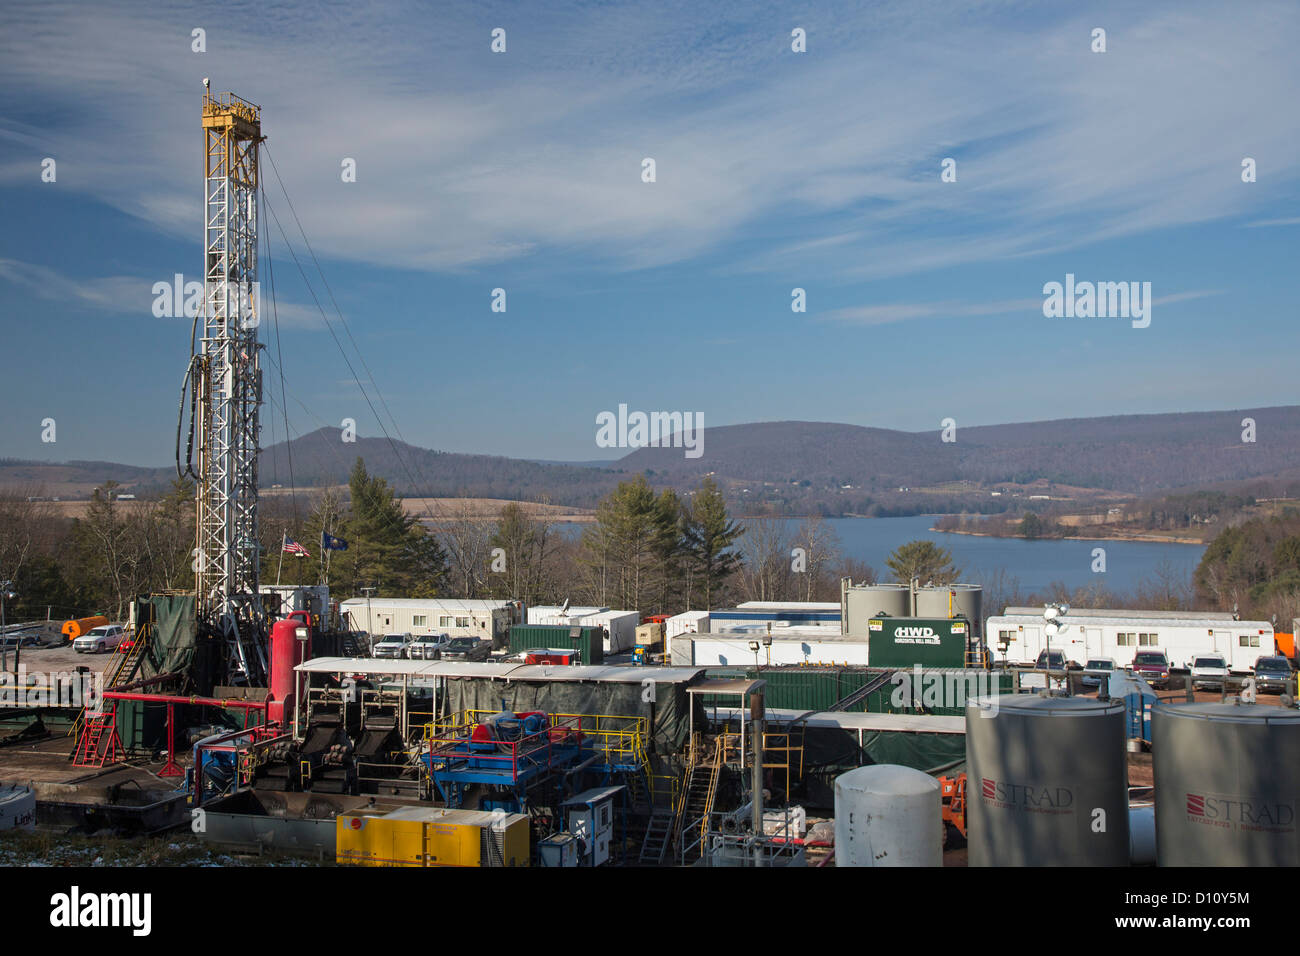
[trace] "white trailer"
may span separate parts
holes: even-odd
[[[609,608],[592,606],[564,608],[556,605],[528,607],[526,623],[532,625],[576,625],[582,619],[591,615],[609,610]]]
[[[689,641],[691,649],[691,664],[695,666],[796,665],[849,665],[864,666],[868,664],[868,642],[866,637],[840,635],[837,630],[830,628],[786,628],[772,631],[770,646],[763,642],[769,637],[765,626],[735,625],[720,633],[679,635],[672,643],[673,662],[685,656],[683,644]],[[751,645],[757,644],[756,652]]]
[[[1163,650],[1173,667],[1188,667],[1196,654],[1216,652],[1225,656],[1232,671],[1250,671],[1258,657],[1273,654],[1276,648],[1271,623],[1263,621],[1239,621],[1222,612],[1177,612],[1115,609],[1075,609],[1056,620],[1064,627],[1050,641],[1050,649],[1063,651],[1068,660],[1084,665],[1089,658],[1110,657],[1121,667],[1130,666],[1139,650]],[[1004,614],[986,619],[986,643],[995,659],[1013,664],[1034,664],[1040,653],[1049,647],[1041,608],[1007,608]]]
[[[376,635],[392,633],[409,633],[419,636],[444,633],[452,637],[473,636],[492,640],[499,645],[508,638],[510,625],[523,623],[522,604],[517,601],[466,599],[402,599],[373,597],[369,598],[351,598],[341,603],[340,612],[351,627]]]
[[[666,639],[670,640],[682,634],[691,633],[707,633],[709,629],[710,613],[706,611],[689,610],[668,618],[665,624]]]
[[[630,650],[636,645],[636,629],[641,620],[637,611],[604,610],[584,617],[579,624],[584,627],[600,627],[605,629],[606,634],[604,645],[606,655],[616,654]]]

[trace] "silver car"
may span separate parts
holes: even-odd
[[[125,629],[120,625],[107,625],[94,628],[84,635],[75,639],[73,643],[74,650],[78,653],[103,653],[117,648],[125,638]]]

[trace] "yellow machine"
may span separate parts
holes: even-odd
[[[526,815],[435,808],[411,807],[376,815],[341,815],[336,818],[336,859],[339,864],[386,867],[464,866],[515,867],[528,866],[530,862],[529,821]]]

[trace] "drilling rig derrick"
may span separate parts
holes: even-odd
[[[224,683],[264,686],[267,672],[267,619],[259,596],[258,475],[262,381],[259,350],[258,211],[260,108],[229,93],[204,95],[202,120],[205,142],[204,245],[204,296],[201,316],[202,334],[191,360],[190,376],[195,398],[192,424],[193,474],[196,480],[196,545],[193,564],[196,582],[196,609],[200,634],[223,643]]]

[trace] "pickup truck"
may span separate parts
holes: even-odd
[[[407,646],[407,656],[413,660],[431,660],[438,659],[445,651],[451,640],[450,636],[446,634],[419,635]]]
[[[1157,650],[1137,652],[1131,669],[1134,673],[1143,678],[1155,689],[1166,689],[1169,683],[1170,671],[1170,666],[1168,658],[1165,652]]]
[[[1108,682],[1111,674],[1116,670],[1116,663],[1112,658],[1107,657],[1103,658],[1091,658],[1086,661],[1081,682],[1084,687],[1100,687],[1103,682]]]
[[[93,628],[87,633],[73,640],[73,648],[78,653],[103,653],[117,648],[126,637],[125,630],[122,625],[107,625]]]
[[[442,650],[442,656],[444,660],[484,661],[490,656],[491,642],[472,637],[458,637],[450,640],[448,646]]]
[[[1194,689],[1207,688],[1222,689],[1225,681],[1229,676],[1229,669],[1226,659],[1220,654],[1198,654],[1193,659],[1191,669],[1191,678]]]
[[[1260,657],[1255,663],[1254,672],[1257,691],[1262,692],[1274,691],[1280,693],[1285,692],[1292,675],[1290,664],[1285,657],[1278,656]]]
[[[383,639],[375,644],[372,651],[372,658],[402,659],[407,657],[407,650],[414,637],[409,633],[383,635]]]

